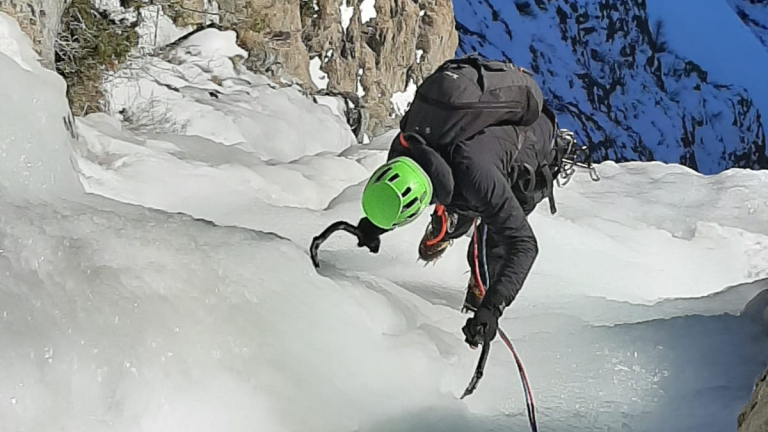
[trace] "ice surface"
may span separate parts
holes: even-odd
[[[61,98],[66,89],[64,79],[40,65],[28,39],[21,31],[16,21],[4,13],[0,13],[0,83],[0,123],[0,182],[5,194],[30,198],[67,196],[82,193],[82,188],[72,168],[72,147],[70,143],[71,134],[67,130],[67,122],[72,120],[66,100]]]
[[[485,376],[473,397],[458,400],[473,371],[477,353],[466,348],[460,329],[467,316],[459,313],[466,277],[463,251],[468,239],[458,240],[437,265],[424,268],[416,261],[416,246],[427,218],[384,237],[381,253],[370,256],[341,234],[330,239],[321,252],[321,274],[313,270],[306,251],[311,237],[335,219],[358,220],[359,195],[367,174],[382,162],[395,131],[358,146],[341,119],[328,108],[289,90],[276,90],[246,73],[222,86],[210,71],[190,72],[214,53],[182,54],[175,65],[151,61],[145,74],[126,75],[121,85],[108,88],[113,99],[132,82],[173,83],[179,98],[168,99],[170,114],[134,128],[102,113],[77,120],[79,139],[73,143],[78,171],[89,195],[34,201],[0,192],[0,401],[0,431],[154,432],[243,431],[527,431],[524,402],[514,361],[500,342],[494,343]],[[740,316],[748,301],[766,289],[768,177],[760,172],[730,171],[708,178],[673,165],[601,164],[602,183],[593,183],[582,173],[557,194],[560,212],[552,217],[542,208],[530,220],[540,238],[541,254],[525,289],[501,321],[523,360],[533,388],[541,431],[735,431],[735,417],[751,393],[753,379],[768,361],[764,324],[751,313]],[[47,138],[55,133],[27,123],[29,152],[48,157],[35,171],[58,170],[61,153]],[[218,138],[244,122],[279,131],[268,140],[257,136],[244,147]],[[209,120],[205,135],[174,130],[179,116],[201,123],[203,106],[227,115]],[[13,69],[14,94],[36,94],[30,85],[44,83],[45,76]],[[14,121],[33,115],[37,107],[18,103]],[[0,133],[22,129],[2,116]],[[64,106],[63,87],[51,104]],[[197,45],[209,46],[220,34]]]

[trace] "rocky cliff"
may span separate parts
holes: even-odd
[[[361,98],[370,115],[369,134],[378,135],[396,126],[404,107],[398,100],[413,89],[444,60],[454,57],[458,42],[451,0],[366,0],[356,3],[351,0],[342,0],[341,7],[338,0],[317,0],[317,10],[306,21],[304,39],[315,73],[320,72],[327,75],[327,82],[316,79],[314,85],[334,92],[355,93]]]
[[[338,95],[345,98],[349,106],[364,107],[363,118],[355,119],[359,137],[366,133],[370,136],[376,136],[396,126],[404,110],[400,100],[440,63],[454,56],[458,43],[451,0],[219,0],[218,14],[221,26],[238,30],[241,45],[249,49],[248,67],[271,76],[277,82],[300,85],[312,93]],[[205,0],[184,0],[185,6],[170,13],[184,13],[184,24],[202,24],[206,14],[189,12],[205,10]]]
[[[742,411],[737,420],[738,428],[738,432],[768,432],[768,369],[755,381],[755,388],[751,398]],[[764,290],[750,302],[745,308],[743,315],[747,316],[759,322],[768,330],[768,290]]]
[[[738,421],[738,432],[768,432],[768,368],[756,382],[754,392],[749,402],[739,416]]]
[[[663,22],[650,22],[644,0],[596,1],[587,3],[573,0],[457,0],[455,6],[461,53],[479,52],[487,56],[509,59],[534,71],[547,96],[553,103],[563,126],[575,130],[582,141],[591,145],[598,160],[656,160],[683,164],[703,173],[714,173],[730,167],[768,168],[765,133],[762,116],[744,89],[712,81],[705,70],[694,62],[675,53],[665,42]]]

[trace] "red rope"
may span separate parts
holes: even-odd
[[[522,361],[517,354],[510,340],[502,329],[499,326],[498,331],[501,338],[514,357],[522,381],[526,402],[526,406],[530,427],[533,432],[538,432],[537,424],[535,416],[535,407],[533,398],[528,379],[523,367]],[[475,278],[482,296],[484,296],[486,291],[483,281],[480,274],[480,261],[478,249],[477,230],[477,219],[474,223],[473,245],[474,265]],[[483,259],[484,261],[487,254],[484,248]],[[485,248],[485,242],[482,247]]]
[[[474,275],[475,281],[478,286],[480,292],[480,296],[483,297],[486,291],[480,272],[479,263],[478,245],[477,236],[477,221],[475,218],[473,229],[473,244],[474,266]]]

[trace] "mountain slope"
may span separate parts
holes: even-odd
[[[768,0],[726,0],[734,9],[743,22],[750,28],[768,50]]]
[[[575,130],[582,141],[591,145],[597,160],[655,160],[682,164],[706,174],[715,173],[731,167],[768,168],[765,133],[761,114],[743,88],[711,82],[706,72],[694,62],[677,55],[665,44],[663,26],[649,21],[644,0],[603,1],[586,3],[570,0],[519,0],[512,2],[501,0],[456,0],[454,6],[460,38],[459,54],[478,52],[490,57],[505,58],[532,70],[559,114],[561,126]]]

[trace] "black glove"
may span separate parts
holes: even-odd
[[[482,305],[475,313],[474,317],[468,319],[462,330],[465,336],[465,342],[469,344],[473,349],[483,343],[490,343],[496,336],[498,328],[498,321],[501,314],[501,310],[496,308],[491,309]]]
[[[374,225],[368,218],[362,218],[359,222],[357,227],[359,234],[357,247],[366,247],[374,254],[379,252],[381,242],[380,239],[380,235],[388,231]]]

